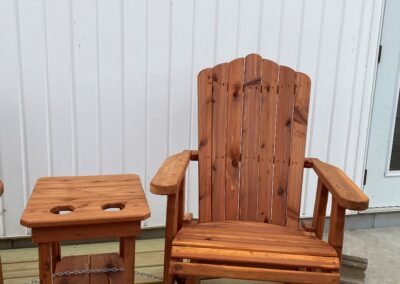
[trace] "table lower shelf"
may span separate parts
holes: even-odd
[[[96,269],[105,270],[113,268],[120,269],[133,269],[133,267],[125,268],[123,260],[117,253],[110,253],[106,254],[97,254],[91,255],[71,256],[63,257],[56,265],[56,269],[55,274],[68,271],[75,271],[92,270]],[[94,283],[98,284],[119,283],[123,283],[123,278],[124,272],[117,271],[119,272],[102,272],[94,273],[96,272],[87,273],[56,276],[52,279],[54,284],[81,284]]]

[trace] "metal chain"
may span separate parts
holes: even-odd
[[[163,281],[163,278],[154,274],[147,273],[143,272],[140,272],[135,270],[135,275],[142,276],[146,277],[150,279]]]
[[[125,272],[124,268],[103,268],[101,269],[87,269],[81,270],[69,271],[59,272],[52,275],[53,279],[55,277],[60,277],[74,275],[78,275],[96,273],[108,273]],[[146,277],[150,279],[162,281],[164,279],[163,278],[154,274],[149,273],[141,272],[135,270],[135,275]],[[39,284],[39,280],[33,280],[30,282],[25,282],[25,284]]]
[[[60,277],[74,275],[90,274],[103,273],[110,273],[123,272],[126,270],[123,268],[103,268],[99,269],[85,269],[81,270],[67,271],[55,273],[51,276],[54,278],[55,277]]]

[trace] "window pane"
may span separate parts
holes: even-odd
[[[396,116],[394,133],[393,138],[392,151],[391,156],[390,167],[390,171],[399,171],[400,169],[400,114],[399,110],[400,102],[400,98],[398,101],[397,111]]]

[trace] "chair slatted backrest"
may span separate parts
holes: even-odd
[[[226,220],[239,220],[265,222],[297,228],[299,221],[302,183],[310,89],[310,79],[304,74],[262,58],[258,55],[252,54],[245,58],[241,58],[201,71],[198,76],[199,168],[199,222]]]

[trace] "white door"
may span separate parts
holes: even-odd
[[[380,62],[378,65],[375,94],[373,106],[368,152],[366,168],[365,191],[370,198],[370,207],[379,207],[400,206],[400,102],[399,98],[400,86],[400,19],[399,15],[400,7],[400,0],[387,0],[385,6],[381,45],[381,53]]]

